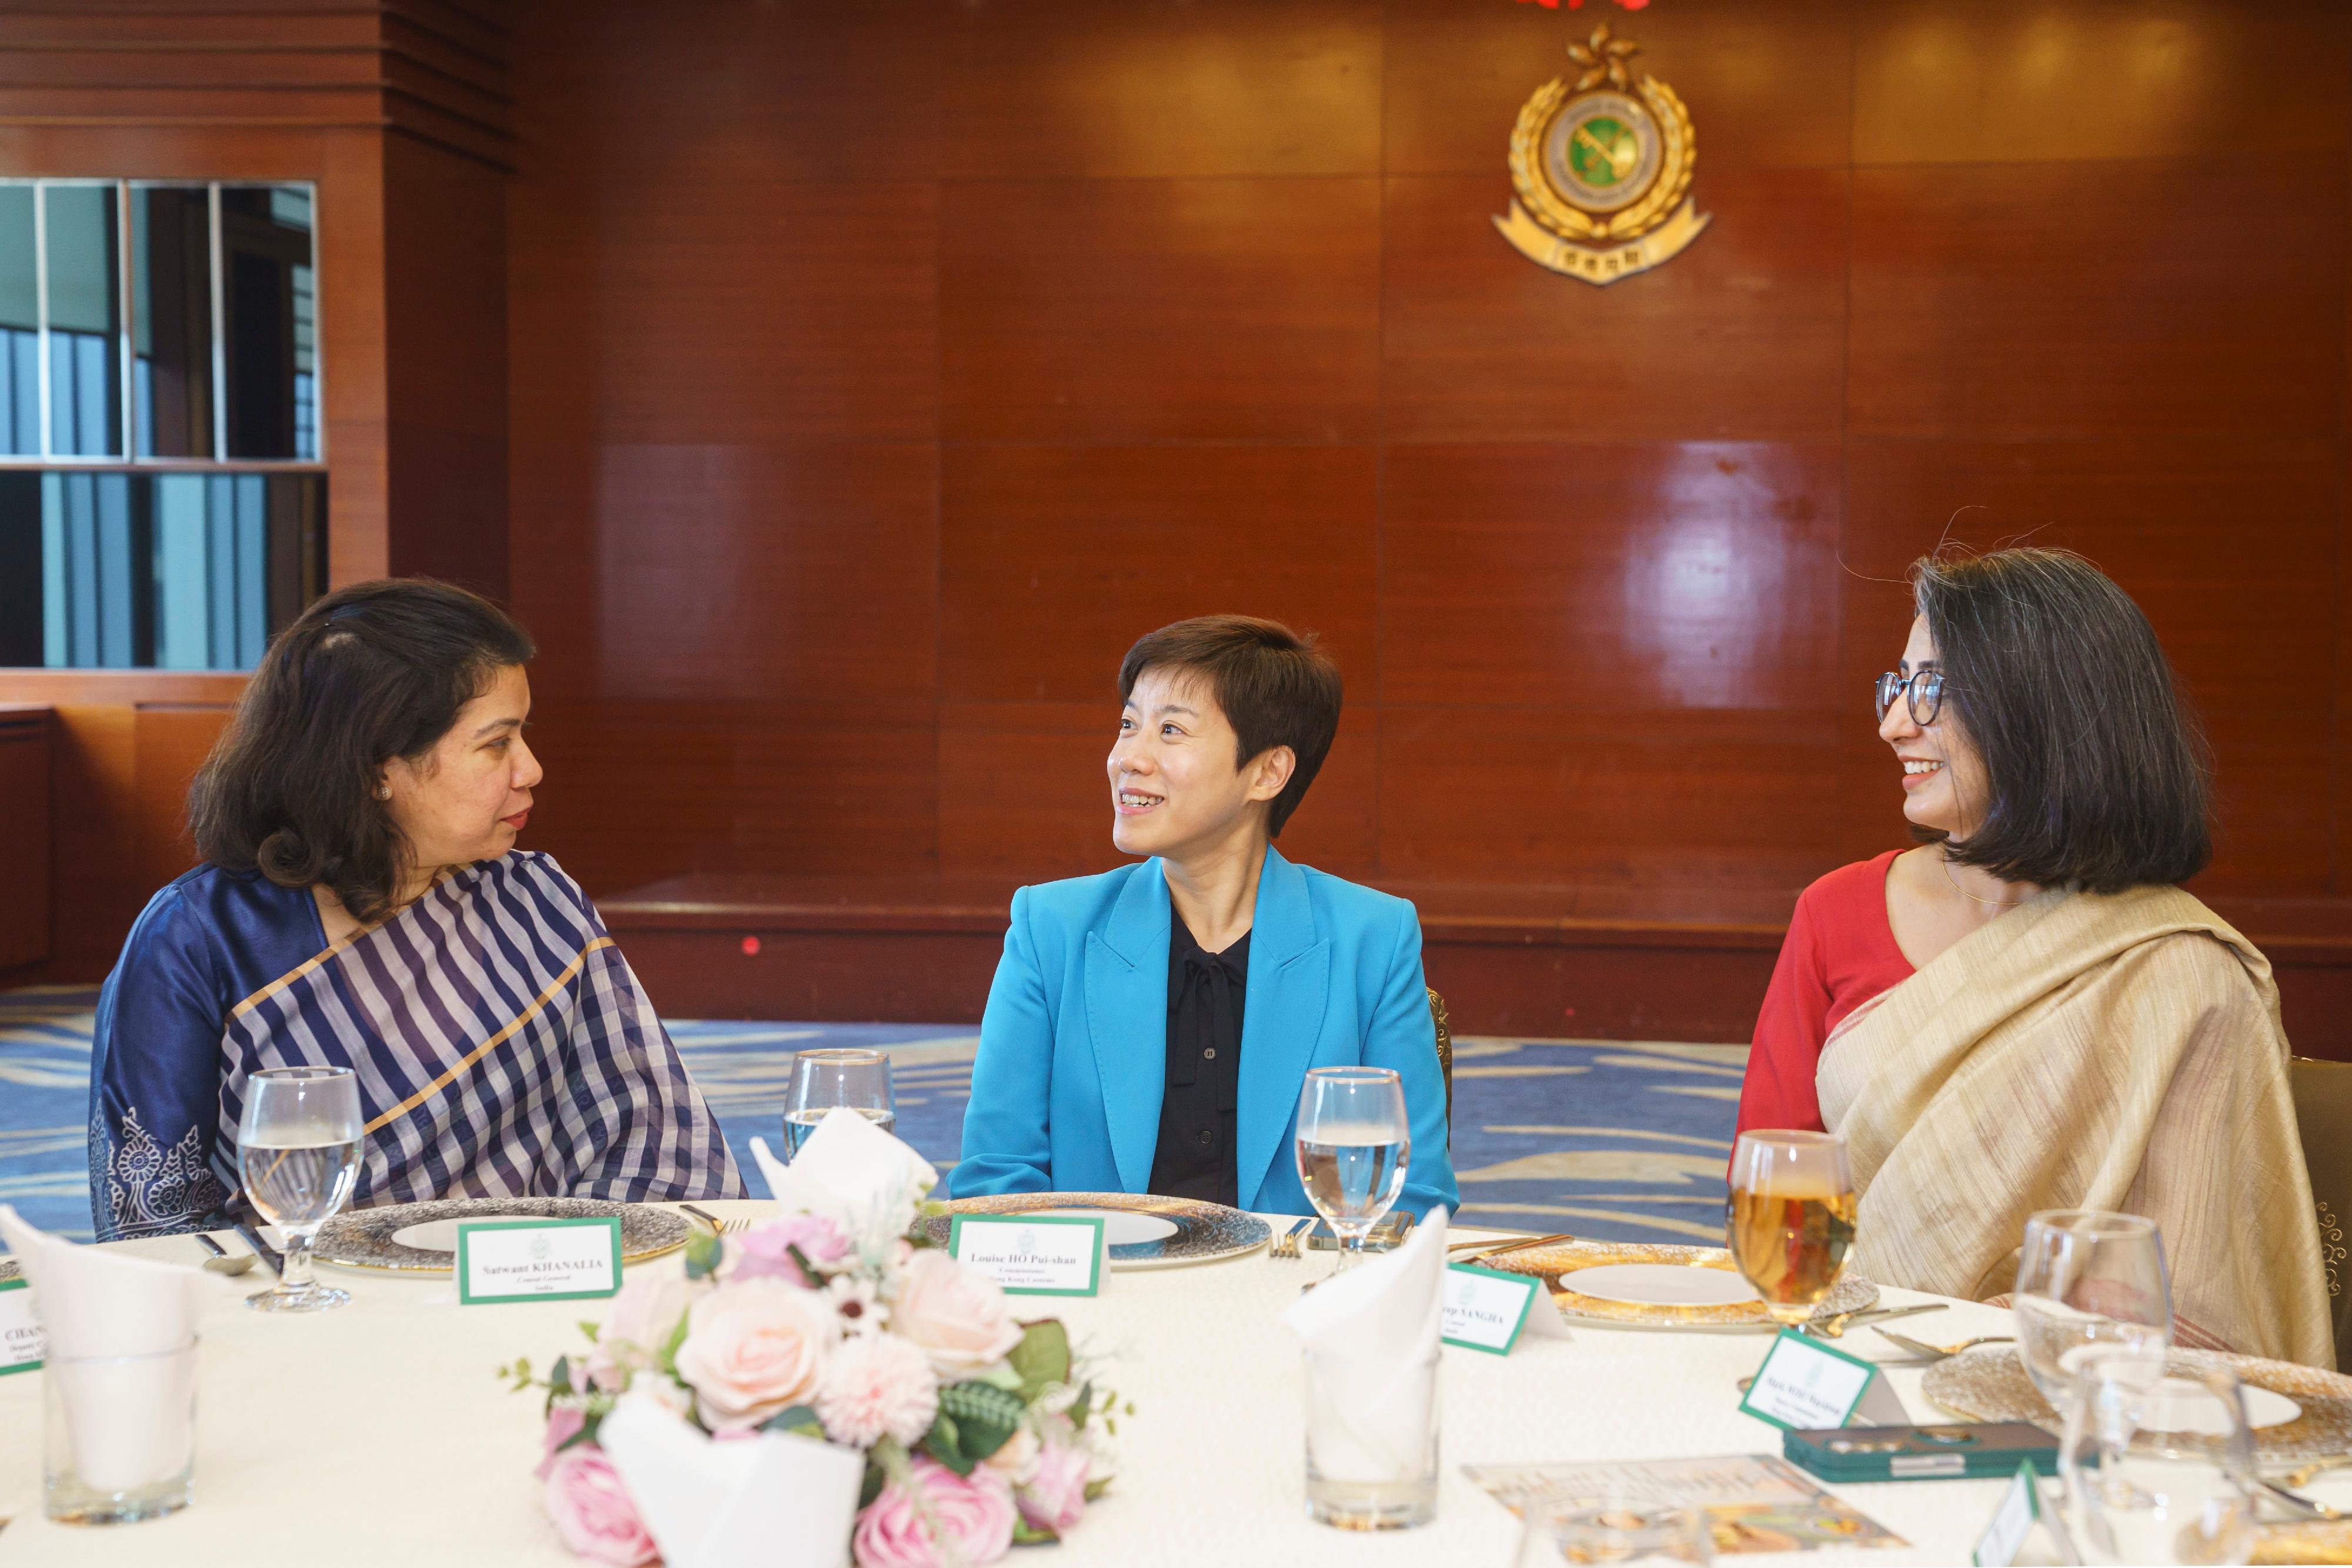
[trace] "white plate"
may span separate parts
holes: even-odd
[[[1761,1300],[1755,1290],[1738,1274],[1721,1270],[1656,1264],[1612,1264],[1576,1270],[1559,1276],[1559,1288],[1600,1300],[1636,1305],[1683,1307],[1728,1305]]]
[[[2192,1433],[2217,1437],[2228,1435],[2205,1385],[2192,1379],[2167,1376],[2140,1405],[2138,1426],[2143,1430]],[[2252,1385],[2242,1386],[2248,1422],[2256,1429],[2279,1426],[2296,1419],[2303,1413],[2300,1404],[2286,1396]]]
[[[1106,1243],[1113,1246],[1159,1241],[1177,1234],[1179,1228],[1173,1221],[1159,1216],[1118,1210],[1081,1207],[1062,1207],[1034,1211],[1044,1215],[1103,1219]]]

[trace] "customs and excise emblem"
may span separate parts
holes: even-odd
[[[1612,37],[1604,23],[1584,43],[1570,43],[1568,53],[1580,70],[1573,83],[1558,77],[1537,90],[1522,108],[1510,141],[1509,162],[1516,194],[1508,215],[1491,220],[1515,249],[1545,267],[1601,286],[1661,265],[1686,247],[1710,222],[1688,195],[1696,161],[1695,134],[1688,110],[1668,85],[1647,74],[1633,84],[1624,63],[1639,46]]]

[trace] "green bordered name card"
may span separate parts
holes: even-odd
[[[1738,1408],[1786,1431],[1855,1426],[1909,1425],[1910,1417],[1878,1365],[1785,1327],[1774,1339]]]
[[[992,1217],[958,1214],[950,1220],[950,1252],[960,1261],[995,1281],[1008,1295],[1094,1296],[1098,1292],[1107,1249],[1104,1219],[1097,1218],[1039,1215]]]
[[[458,1225],[456,1266],[460,1301],[465,1304],[606,1298],[616,1294],[623,1280],[621,1223],[618,1217],[538,1220],[464,1222]]]
[[[45,1337],[33,1304],[33,1295],[25,1278],[0,1281],[0,1375],[32,1370],[41,1365],[45,1353]]]
[[[1971,1562],[1979,1568],[2009,1568],[2042,1518],[2039,1476],[2032,1461],[2022,1461],[1974,1550]]]
[[[1568,1338],[1567,1328],[1540,1278],[1486,1269],[1469,1264],[1449,1264],[1442,1284],[1442,1337],[1446,1343],[1498,1354],[1507,1354],[1527,1331],[1539,1337]]]

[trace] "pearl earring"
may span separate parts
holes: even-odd
[[[388,784],[381,784],[375,792],[377,799],[388,800],[392,795],[392,791]]]

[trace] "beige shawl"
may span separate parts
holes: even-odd
[[[2036,1209],[2083,1207],[2145,1214],[2161,1225],[2177,1317],[2251,1354],[2332,1367],[2331,1326],[2313,1203],[2289,1090],[2289,1055],[2268,960],[2248,941],[2185,891],[2158,885],[2111,895],[2047,892],[1992,921],[1843,1021],[1823,1047],[1817,1083],[1825,1126],[1846,1138],[1861,1197],[1853,1269],[1880,1282],[1972,1299],[2008,1290],[2026,1218]]]

